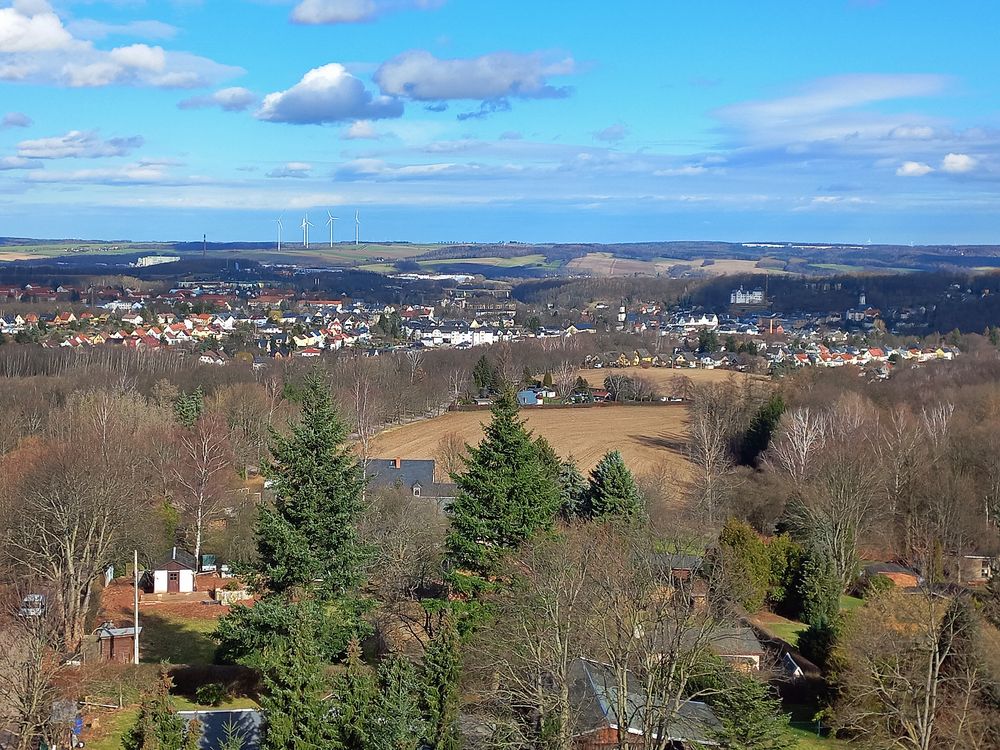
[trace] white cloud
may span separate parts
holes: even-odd
[[[19,2],[8,8],[0,8],[0,53],[20,53],[53,51],[69,47],[74,41],[72,36],[64,27],[58,16],[45,4],[31,4]]]
[[[617,123],[597,131],[593,134],[597,140],[608,142],[618,142],[625,139],[629,132],[628,127],[621,123]]]
[[[170,178],[162,165],[129,164],[122,167],[101,169],[86,169],[67,171],[36,170],[27,176],[27,181],[39,183],[84,183],[118,185],[139,185],[164,183]]]
[[[374,78],[384,94],[422,101],[435,101],[457,99],[480,100],[497,100],[505,98],[555,98],[567,96],[571,89],[551,85],[548,81],[549,77],[573,74],[576,66],[571,57],[549,62],[540,54],[523,54],[500,52],[466,59],[442,59],[425,50],[414,50],[403,53],[381,65],[376,72]]]
[[[905,161],[900,165],[896,171],[896,176],[911,177],[916,177],[923,176],[934,171],[934,168],[922,162],[912,161]]]
[[[978,165],[977,159],[966,154],[956,153],[949,153],[943,158],[941,167],[942,171],[952,174],[963,174],[974,170]]]
[[[15,127],[29,127],[32,123],[32,119],[24,113],[18,112],[7,112],[0,120],[0,129]]]
[[[225,111],[233,112],[246,110],[255,104],[258,100],[258,96],[248,89],[241,87],[228,87],[208,95],[192,97],[181,101],[177,106],[182,109],[194,109],[212,107],[218,107]]]
[[[381,138],[380,134],[376,130],[373,123],[367,120],[359,120],[354,122],[343,131],[342,138],[349,140],[377,140]]]
[[[344,66],[339,64],[329,64],[309,71],[297,84],[287,90],[268,94],[256,114],[257,119],[296,124],[317,124],[349,120],[390,118],[402,116],[403,106],[400,100],[385,96],[375,96],[365,88],[361,80],[350,74]]]
[[[442,5],[445,0],[300,0],[293,10],[291,17],[294,22],[304,24],[336,24],[364,22],[373,20],[384,13],[407,9],[428,9]]]
[[[312,165],[308,163],[298,162],[288,162],[288,163],[267,173],[266,176],[272,178],[304,178],[309,176],[312,169]]]
[[[22,141],[18,145],[17,155],[22,158],[38,159],[91,158],[118,157],[126,155],[143,144],[143,138],[139,136],[102,140],[95,131],[71,131],[61,136]]]
[[[41,168],[42,165],[37,161],[16,156],[0,157],[0,171],[17,170],[25,170]]]
[[[103,22],[91,19],[80,19],[68,23],[66,29],[79,39],[98,40],[111,36],[122,36],[155,40],[164,40],[174,38],[178,32],[177,27],[157,20],[139,20],[119,24]]]
[[[187,53],[167,51],[161,47],[142,44],[130,44],[106,50],[98,49],[90,39],[74,35],[46,2],[19,0],[10,7],[0,8],[0,81],[20,82],[73,87],[95,87],[111,85],[127,85],[169,88],[187,88],[210,84],[243,72],[240,68],[222,65],[207,58]],[[113,27],[124,33],[124,28]],[[162,35],[164,29],[156,27]]]

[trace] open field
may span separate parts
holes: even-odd
[[[681,406],[666,406],[621,406],[559,409],[531,408],[523,409],[520,414],[534,434],[544,436],[561,456],[574,456],[583,471],[591,469],[606,451],[613,448],[620,450],[630,468],[639,475],[667,465],[686,472],[687,460],[682,452],[686,434],[687,410]],[[458,433],[466,443],[477,444],[483,436],[481,424],[491,418],[488,411],[450,412],[440,417],[407,425],[387,431],[376,438],[373,450],[374,456],[410,459],[437,458],[441,437],[450,432]]]

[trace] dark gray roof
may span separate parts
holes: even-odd
[[[167,564],[171,562],[176,562],[184,566],[193,571],[197,571],[197,561],[193,555],[177,547],[173,547],[166,557],[156,567],[156,569],[161,569]]]
[[[917,576],[916,572],[899,564],[886,562],[867,563],[864,567],[865,574],[872,575],[891,573],[896,573]]]
[[[396,459],[384,458],[374,458],[369,460],[366,473],[370,486],[377,488],[389,488],[397,486],[411,492],[415,485],[420,487],[420,496],[432,498],[453,498],[456,493],[455,485],[448,483],[438,483],[434,481],[435,463],[433,459],[422,460],[418,459],[399,459],[399,468],[396,468]]]
[[[201,723],[202,735],[199,745],[201,750],[218,750],[227,736],[227,726],[232,725],[233,729],[242,736],[242,750],[256,750],[260,747],[263,716],[259,710],[246,709],[238,710],[182,711],[177,714],[186,722],[196,719]]]
[[[746,626],[738,626],[725,628],[720,627],[712,631],[708,637],[708,644],[712,651],[721,656],[743,656],[764,654],[764,648],[751,628]]]
[[[703,558],[700,556],[684,554],[658,553],[652,555],[654,565],[661,570],[696,570],[700,569],[703,563]]]
[[[570,701],[575,715],[577,733],[584,733],[604,728],[621,728],[637,734],[645,734],[648,709],[658,707],[656,703],[648,704],[642,692],[641,683],[634,675],[628,674],[625,702],[627,716],[619,717],[619,690],[614,672],[609,666],[591,660],[578,658],[571,665]],[[686,743],[718,744],[712,739],[714,729],[720,725],[716,716],[706,704],[694,701],[685,701],[680,706],[672,721],[664,728],[655,727],[650,729],[657,738]]]

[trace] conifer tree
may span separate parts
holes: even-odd
[[[506,389],[494,402],[491,421],[485,428],[485,436],[478,446],[470,447],[465,462],[465,471],[451,475],[458,487],[457,499],[449,506],[450,529],[446,542],[448,559],[457,568],[481,576],[495,575],[505,554],[519,546],[539,531],[550,527],[559,504],[557,487],[539,462],[538,449],[518,417],[517,401],[512,390]]]
[[[202,724],[196,719],[192,719],[187,723],[182,750],[200,750],[202,731]]]
[[[151,693],[145,697],[140,706],[139,713],[134,724],[122,737],[122,750],[182,750],[185,744],[185,722],[173,710],[169,693],[171,681],[165,670],[162,669]]]
[[[561,460],[548,440],[543,436],[539,436],[535,441],[535,446],[537,450],[539,462],[546,475],[553,482],[558,484],[561,467]]]
[[[375,746],[375,737],[379,735],[375,725],[378,694],[375,677],[369,667],[363,661],[359,642],[355,638],[348,646],[345,674],[339,679],[334,691],[336,696],[334,727],[336,746],[361,750],[367,750]]]
[[[404,657],[395,656],[381,662],[378,672],[379,697],[375,723],[378,750],[416,750],[420,747],[425,731],[420,705],[421,693],[417,673],[412,663]]]
[[[356,518],[360,510],[364,476],[358,461],[346,443],[349,431],[334,406],[329,393],[321,378],[314,374],[305,380],[301,418],[287,437],[275,433],[272,438],[273,462],[264,467],[264,476],[272,481],[275,498],[274,508],[261,508],[256,528],[258,557],[255,570],[269,592],[280,593],[294,588],[314,589],[321,598],[339,594],[358,585],[365,552],[356,535]]]
[[[579,470],[572,456],[560,465],[558,484],[561,505],[560,512],[563,518],[568,521],[584,513],[588,488],[588,482]]]
[[[262,750],[285,750],[290,747],[299,750],[317,750],[329,748],[332,740],[332,731],[329,715],[330,706],[323,700],[326,688],[323,678],[323,664],[316,636],[316,623],[307,617],[295,622],[289,635],[270,644],[261,658],[263,681],[265,689],[260,701],[264,720]]]
[[[479,358],[474,366],[472,375],[475,388],[479,391],[492,387],[496,377],[495,370],[485,354]]]
[[[183,392],[178,395],[174,403],[174,412],[175,418],[180,425],[187,428],[192,428],[197,421],[204,409],[204,394],[200,385],[192,393]]]
[[[585,514],[590,518],[605,518],[612,517],[626,519],[633,519],[641,512],[642,502],[632,474],[625,464],[620,452],[616,450],[604,455],[591,473],[585,504]]]
[[[798,743],[788,732],[789,716],[782,711],[780,700],[771,695],[768,685],[749,676],[740,676],[712,699],[712,707],[721,724],[714,733],[716,741],[729,750],[784,750]]]
[[[461,672],[460,639],[456,623],[452,617],[447,615],[441,620],[439,628],[432,639],[425,654],[421,677],[422,686],[421,707],[426,724],[423,745],[429,750],[457,750],[460,746],[457,725],[460,702],[458,684]]]

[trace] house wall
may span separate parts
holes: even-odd
[[[99,651],[101,660],[125,664],[133,663],[134,649],[134,640],[132,636],[117,636],[119,637],[102,638],[99,642]]]
[[[194,591],[194,572],[189,570],[179,570],[179,593],[189,593]],[[168,570],[154,570],[154,582],[153,593],[168,593]]]

